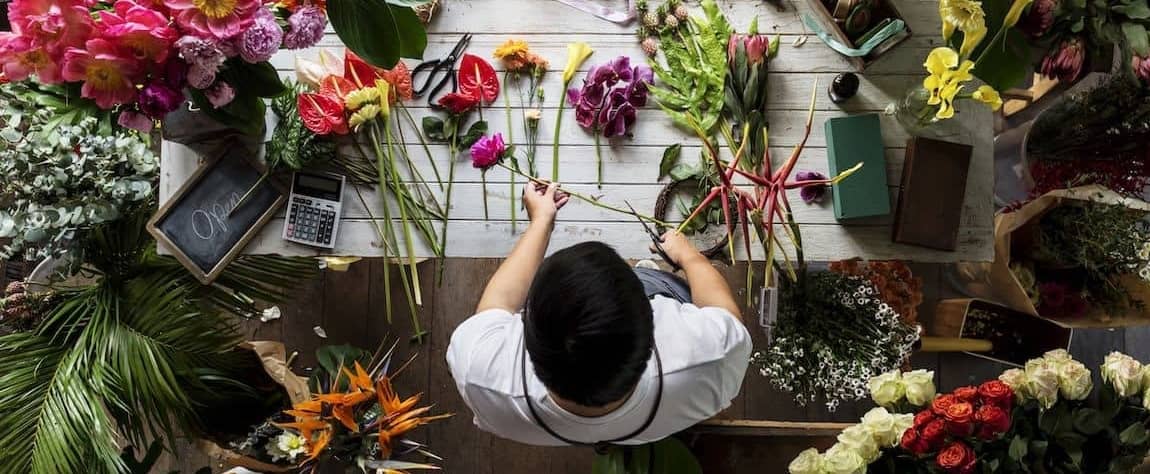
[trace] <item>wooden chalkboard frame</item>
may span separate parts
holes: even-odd
[[[286,188],[278,181],[270,176],[264,183],[271,186],[281,195],[271,205],[212,269],[206,272],[202,269],[177,245],[158,226],[178,204],[194,189],[210,170],[228,156],[233,146],[242,146],[237,143],[230,146],[226,146],[202,163],[188,180],[164,203],[147,223],[147,231],[159,242],[167,247],[178,261],[184,266],[204,285],[210,285],[230,263],[237,258],[247,245],[278,212],[286,200]],[[266,166],[252,154],[246,152],[243,160],[261,174],[266,171]]]

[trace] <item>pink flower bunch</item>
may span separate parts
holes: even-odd
[[[572,88],[567,91],[569,103],[574,104],[577,122],[584,128],[591,129],[607,138],[628,135],[636,121],[637,109],[646,105],[649,85],[653,83],[653,71],[645,65],[630,66],[630,57],[621,56],[605,64],[597,66],[588,72],[581,88]]]
[[[185,86],[202,90],[213,106],[226,106],[241,90],[216,78],[226,61],[234,56],[252,64],[266,61],[282,47],[295,49],[313,46],[322,38],[326,22],[321,0],[281,5],[262,0],[13,0],[8,7],[12,32],[0,33],[0,61],[4,81],[34,80],[43,84],[81,83],[81,95],[102,108],[120,111],[119,124],[143,130],[181,104]]]

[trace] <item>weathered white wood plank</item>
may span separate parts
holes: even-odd
[[[870,226],[848,227],[833,225],[808,224],[802,227],[805,257],[812,261],[830,261],[858,256],[873,259],[906,259],[911,257],[920,262],[984,261],[993,259],[992,228],[966,228],[959,231],[959,252],[937,252],[891,242],[889,226]],[[561,221],[556,224],[549,251],[553,252],[580,242],[595,240],[611,244],[624,258],[649,258],[650,239],[636,222],[593,222]],[[508,221],[452,221],[448,230],[451,241],[447,251],[448,257],[486,257],[506,255],[517,241]],[[337,240],[338,254],[366,256],[383,256],[374,225],[366,220],[349,220],[341,222],[342,227]],[[262,232],[244,251],[250,253],[255,249],[275,249],[275,254],[307,256],[321,255],[316,249],[279,240],[282,219],[274,219],[267,225],[276,232]],[[425,255],[430,252],[422,240],[415,243],[417,255]],[[753,256],[759,262],[763,258],[760,250],[756,249]],[[736,251],[741,259],[744,253],[736,247]],[[525,226],[521,223],[518,228],[521,233]]]

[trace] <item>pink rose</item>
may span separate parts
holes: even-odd
[[[491,136],[486,136],[482,137],[473,144],[470,150],[474,167],[485,170],[493,166],[501,161],[506,150],[506,146],[501,133],[497,133]]]

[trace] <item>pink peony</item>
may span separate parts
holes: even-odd
[[[214,108],[220,108],[229,104],[234,100],[235,94],[234,88],[224,81],[219,81],[205,92],[205,96]]]
[[[239,54],[246,62],[257,63],[269,60],[280,47],[283,36],[283,31],[277,23],[275,17],[269,10],[261,8],[255,15],[255,22],[241,34],[238,45]]]
[[[46,53],[56,59],[60,58],[69,47],[82,47],[91,34],[93,26],[88,8],[84,2],[75,0],[16,0],[10,3],[8,12],[12,30],[16,34],[29,38],[33,47],[44,48]]]
[[[501,133],[497,133],[491,136],[484,136],[480,138],[474,143],[470,149],[473,167],[485,170],[488,169],[501,161],[506,150],[506,146]]]
[[[145,133],[151,132],[153,125],[153,120],[149,118],[145,115],[134,111],[127,110],[122,112],[121,112],[117,120],[118,125],[127,128],[136,130]]]
[[[161,63],[165,61],[172,46],[179,34],[167,24],[169,23],[167,16],[153,9],[139,4],[132,0],[118,0],[114,5],[114,11],[103,10],[99,12],[101,21],[99,25],[102,34],[105,38],[115,42],[131,51],[137,59],[149,59],[154,62]]]
[[[39,83],[54,84],[61,82],[60,73],[60,63],[47,52],[44,48],[32,46],[32,38],[8,33],[0,33],[0,61],[3,65],[3,72],[7,80],[20,81],[35,75]]]
[[[177,24],[185,30],[190,32],[195,36],[205,39],[228,40],[237,36],[253,24],[256,12],[265,8],[261,0],[163,0],[164,5],[170,8]]]
[[[103,39],[92,39],[85,43],[86,49],[71,48],[65,53],[62,71],[62,78],[67,81],[83,81],[81,95],[86,98],[93,99],[100,108],[109,109],[117,105],[135,101],[137,92],[134,81],[134,77],[140,69],[137,60],[126,56],[112,43]]]

